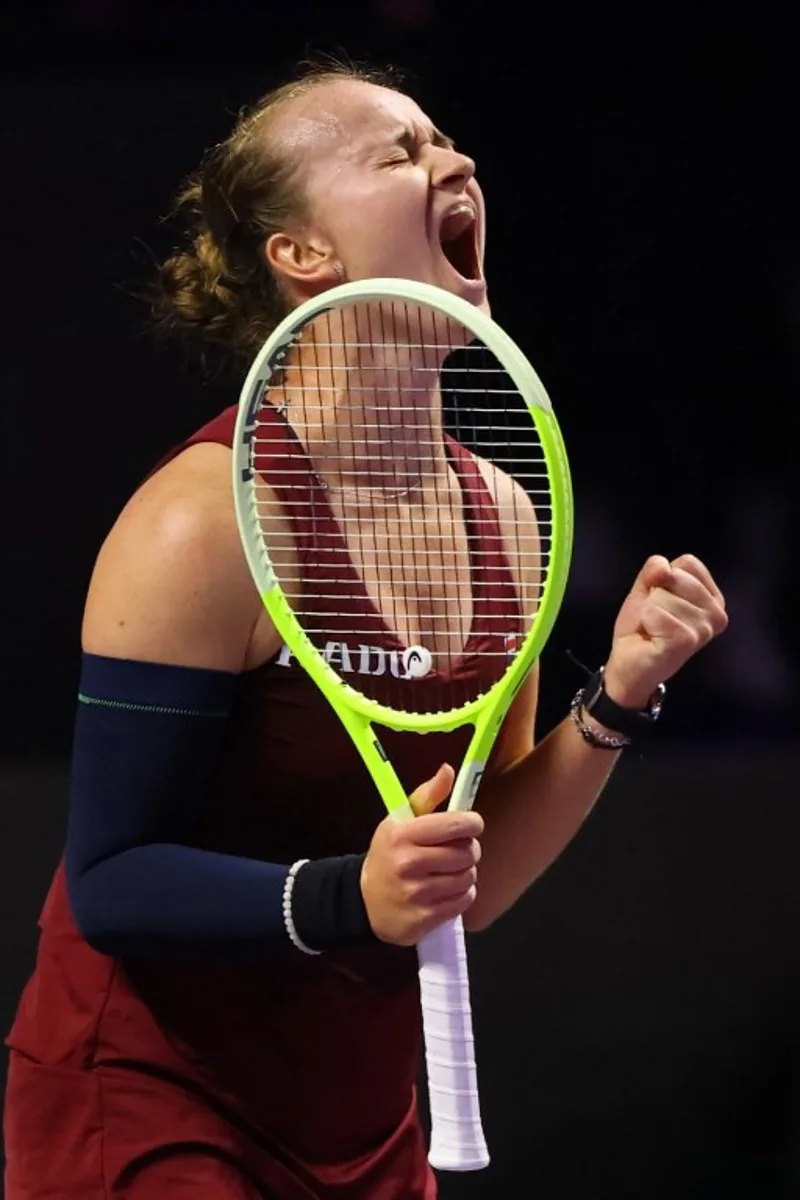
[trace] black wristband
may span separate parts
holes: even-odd
[[[650,730],[660,714],[665,690],[664,684],[660,684],[651,698],[646,709],[638,710],[622,707],[609,697],[604,688],[604,667],[601,668],[591,676],[582,690],[580,703],[584,711],[605,727],[629,738],[635,738]]]
[[[366,941],[378,941],[371,927],[362,895],[360,882],[365,853],[309,861],[300,868],[295,877],[291,899],[292,920],[300,938],[310,949],[322,951]]]

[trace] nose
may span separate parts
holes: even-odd
[[[455,191],[461,191],[474,176],[476,168],[474,160],[459,151],[445,147],[435,148],[432,172],[433,183],[438,187]]]

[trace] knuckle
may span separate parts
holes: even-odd
[[[424,885],[418,880],[400,877],[400,899],[403,904],[412,906],[420,903],[424,898]]]
[[[460,840],[468,840],[473,834],[474,828],[471,822],[472,813],[453,812],[447,814],[448,820],[448,832],[451,843]]]
[[[694,649],[698,647],[700,643],[701,635],[699,628],[692,625],[681,625],[676,637],[680,647],[688,649]]]
[[[407,880],[413,873],[414,865],[414,857],[410,849],[402,848],[395,854],[394,861],[394,870],[396,875],[402,880]]]
[[[448,814],[452,821],[452,830],[454,835],[459,836],[465,841],[480,836],[483,830],[483,819],[479,813],[473,810],[467,811],[454,811]]]

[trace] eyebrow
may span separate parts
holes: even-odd
[[[440,148],[455,149],[455,143],[452,138],[443,133],[434,126],[429,129],[425,129],[421,126],[404,126],[397,131],[392,139],[393,143],[410,152],[417,146],[420,130],[428,137],[433,145]]]

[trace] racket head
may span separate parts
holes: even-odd
[[[546,643],[563,598],[572,550],[573,511],[569,468],[563,440],[547,392],[527,357],[496,322],[461,298],[430,285],[399,279],[376,279],[340,285],[294,310],[274,331],[255,358],[242,386],[233,444],[233,484],[237,520],[248,564],[263,602],[284,643],[332,703],[396,730],[454,729],[518,690]],[[495,656],[491,682],[462,669],[464,662],[475,654]],[[444,594],[437,599],[416,594],[434,559]],[[500,583],[505,558],[521,608],[514,620]],[[370,492],[348,495],[343,484],[355,467],[376,485]],[[455,436],[441,438],[441,424],[430,425],[432,380],[439,384],[442,422]],[[384,510],[386,490],[409,509],[387,535],[392,518]],[[481,651],[470,644],[480,603],[485,637]],[[499,530],[492,531],[490,511],[477,494],[500,511]],[[491,560],[475,561],[471,549],[489,544]],[[427,532],[425,514],[437,510],[438,528]],[[412,462],[403,450],[407,434],[419,457]],[[476,591],[493,587],[495,595],[476,599]]]

